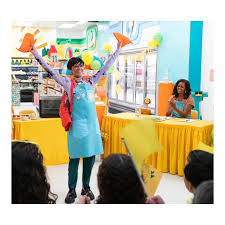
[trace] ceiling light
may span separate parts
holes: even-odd
[[[71,23],[63,23],[65,24],[61,24],[58,28],[71,28],[75,26],[77,24]]]
[[[79,21],[75,24],[78,25],[79,23],[79,25],[87,23],[89,21]]]
[[[32,22],[28,21],[15,21],[14,25],[17,26],[22,26],[20,27],[26,26],[24,27],[32,26]]]

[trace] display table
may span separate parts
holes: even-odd
[[[41,118],[37,120],[30,120],[26,121],[18,120],[13,120],[14,127],[12,136],[16,140],[25,140],[37,143],[40,145],[40,149],[43,155],[44,161],[45,166],[61,164],[67,163],[69,162],[69,158],[67,146],[67,134],[62,126],[61,118]],[[105,113],[105,105],[100,105],[96,104],[96,110],[99,123],[101,128],[102,119]]]
[[[163,172],[168,172],[172,174],[177,174],[183,177],[183,170],[187,160],[187,157],[190,151],[196,149],[200,141],[204,143],[209,145],[211,140],[211,132],[213,128],[213,122],[211,121],[198,120],[194,122],[182,122],[177,117],[172,119],[158,122],[154,122],[155,128],[160,142],[164,149],[163,151],[158,153],[154,153],[148,157],[145,161],[153,166]],[[104,150],[104,154],[102,157],[104,158],[113,153],[120,153],[127,154],[125,147],[121,140],[119,133],[121,129],[129,123],[139,119],[142,119],[146,117],[152,117],[149,115],[140,115],[139,117],[134,113],[118,113],[120,114],[104,115],[102,122],[102,135],[104,138],[103,144]]]
[[[37,143],[40,145],[40,149],[44,159],[44,164],[45,166],[61,164],[68,163],[69,159],[67,147],[67,134],[62,126],[61,119],[59,118],[40,118],[42,119],[25,121],[17,120],[13,120],[14,130],[14,136],[15,140],[25,140]]]

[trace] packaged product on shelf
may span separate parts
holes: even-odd
[[[13,80],[11,89],[12,95],[12,100],[13,106],[19,106],[20,104],[20,84],[14,81]]]

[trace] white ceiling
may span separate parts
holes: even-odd
[[[33,26],[41,28],[53,28],[58,29],[60,25],[65,24],[76,24],[75,28],[78,30],[80,30],[84,29],[88,26],[92,24],[98,24],[95,22],[90,22],[86,21],[86,23],[81,24],[77,23],[80,21],[15,21],[14,20],[13,25],[18,26]]]

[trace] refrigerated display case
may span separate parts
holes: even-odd
[[[156,83],[157,79],[157,49],[153,49],[150,51],[146,49],[136,49],[132,50],[122,51],[119,56],[116,63],[116,69],[120,72],[121,79],[116,81],[116,77],[112,74],[108,77],[108,85],[109,105],[108,111],[111,113],[125,112],[126,111],[131,112],[135,112],[135,109],[138,108],[144,107],[144,98],[151,98],[151,103],[148,107],[151,111],[152,115],[156,113],[156,99],[157,87]],[[115,87],[116,85],[120,85],[121,91],[117,94]]]

